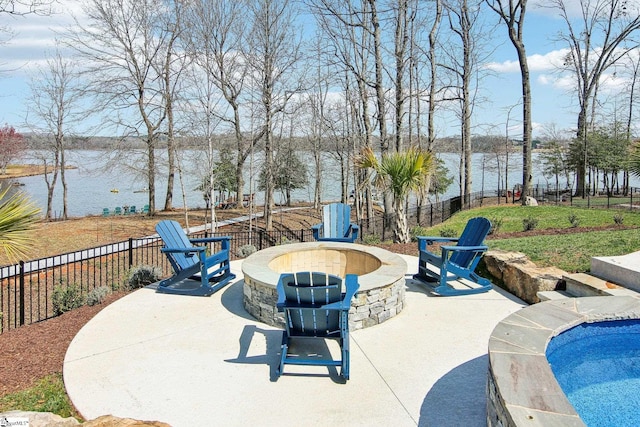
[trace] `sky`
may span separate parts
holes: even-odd
[[[37,67],[45,64],[46,58],[52,56],[56,45],[56,35],[73,25],[72,13],[81,18],[82,14],[80,2],[73,0],[59,0],[56,13],[51,16],[11,16],[0,13],[0,27],[10,28],[12,38],[0,46],[0,126],[8,124],[23,132],[30,130],[25,125],[29,116],[29,82],[36,74]],[[541,137],[551,125],[559,130],[570,130],[576,127],[577,107],[567,78],[556,74],[555,66],[566,51],[563,45],[553,40],[554,35],[565,28],[556,11],[548,8],[539,8],[530,2],[526,18],[525,41],[531,74],[533,137]],[[487,39],[491,54],[484,68],[491,72],[482,79],[483,101],[476,106],[474,117],[474,134],[508,134],[516,139],[521,132],[521,93],[520,72],[516,52],[507,37],[506,29],[499,25]],[[459,121],[451,115],[438,121],[438,137],[459,134]],[[495,22],[496,15],[488,11],[487,22]],[[619,83],[610,77],[608,81],[612,89]],[[567,0],[569,4],[578,0]]]

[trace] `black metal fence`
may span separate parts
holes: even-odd
[[[54,289],[58,286],[77,286],[81,296],[85,296],[95,288],[105,286],[115,290],[125,288],[132,267],[143,265],[159,266],[165,276],[172,275],[172,269],[161,251],[162,243],[159,238],[149,237],[144,238],[131,238],[126,241],[30,261],[22,261],[14,265],[0,267],[0,333],[26,325],[48,319],[56,316],[52,300]],[[258,250],[285,243],[312,241],[313,237],[310,229],[298,230],[268,231],[258,230],[214,234],[231,236],[231,258],[236,260],[239,247],[252,244]],[[460,196],[437,203],[408,209],[409,224],[427,227],[441,223],[463,208]],[[386,240],[391,238],[389,225],[393,220],[393,216],[386,216],[360,222],[360,240],[373,239]],[[482,206],[484,193],[472,193],[469,203],[465,207]],[[194,233],[191,237],[207,237],[207,232]]]

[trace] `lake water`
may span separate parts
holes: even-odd
[[[117,206],[134,205],[139,209],[148,203],[148,194],[142,191],[146,186],[145,172],[137,172],[132,165],[145,163],[140,160],[144,152],[132,150],[125,160],[118,161],[111,158],[108,151],[82,150],[70,150],[67,152],[68,164],[78,167],[66,171],[68,187],[68,207],[70,216],[99,215],[105,207],[112,210]],[[183,181],[186,204],[189,208],[204,207],[205,203],[201,191],[196,190],[202,179],[202,171],[206,170],[202,153],[187,150],[182,161]],[[495,191],[498,187],[498,173],[489,166],[489,155],[473,154],[473,178],[472,191]],[[323,202],[340,200],[340,178],[338,165],[331,156],[325,155],[321,197]],[[17,181],[24,185],[19,188],[28,194],[42,209],[46,209],[46,184],[42,176],[20,178]],[[459,165],[459,156],[451,153],[438,154],[444,161],[455,180],[442,199],[459,195],[457,180]],[[248,161],[245,171],[245,193],[249,193],[250,180],[259,205],[264,199],[262,193],[256,190],[257,186],[256,181],[260,167],[260,158],[257,154],[252,166]],[[521,182],[521,157],[513,155],[514,160],[510,167],[508,183],[509,187]],[[166,179],[162,179],[159,174],[156,184],[156,208],[163,208],[166,189]],[[293,191],[292,198],[296,201],[311,201],[313,197],[312,183],[308,188]],[[60,216],[62,209],[62,187],[58,181],[53,204],[55,216]],[[174,190],[173,207],[180,207],[184,206],[180,180],[177,175]],[[540,168],[534,152],[534,185],[547,185]],[[284,200],[281,194],[276,193],[276,203]],[[309,182],[314,183],[313,172],[310,170]],[[165,152],[157,152],[161,163]],[[311,169],[312,163],[310,159],[304,159]]]

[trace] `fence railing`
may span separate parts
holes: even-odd
[[[161,253],[162,241],[156,237],[131,238],[126,241],[30,261],[21,261],[17,264],[0,268],[0,333],[12,329],[51,318],[56,316],[52,301],[55,286],[76,286],[84,297],[96,287],[106,286],[114,290],[123,288],[131,268],[141,265],[159,266],[166,277],[173,273],[166,257]],[[268,231],[258,230],[214,233],[217,235],[231,235],[231,258],[236,260],[239,247],[252,244],[258,250],[289,242],[305,242],[313,240],[311,229],[296,230]],[[427,227],[441,223],[463,208],[462,198],[455,197],[438,203],[409,209],[407,213],[410,226],[419,225]],[[393,222],[393,215],[387,217],[361,221],[361,239],[375,237],[383,241],[391,238],[389,225]],[[482,192],[472,194],[466,207],[482,206],[484,196]],[[204,237],[211,234],[197,232],[192,237]]]

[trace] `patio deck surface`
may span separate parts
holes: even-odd
[[[71,344],[65,357],[63,375],[68,394],[79,412],[88,420],[106,414],[145,420],[159,420],[174,426],[327,426],[336,424],[354,426],[486,426],[487,342],[494,327],[503,319],[527,304],[498,288],[477,296],[437,297],[411,279],[417,268],[417,257],[403,256],[409,267],[406,277],[406,306],[400,314],[377,326],[351,332],[351,380],[342,385],[334,368],[285,365],[285,375],[276,378],[275,373],[279,360],[281,331],[257,321],[246,312],[242,303],[243,287],[241,261],[233,261],[230,268],[239,278],[210,297],[189,297],[156,293],[151,287],[138,290],[105,308],[80,331]]]

